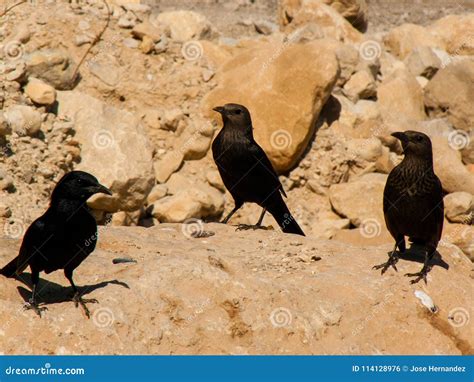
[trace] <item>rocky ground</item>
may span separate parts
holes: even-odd
[[[399,260],[398,272],[391,270],[382,276],[370,267],[385,260],[391,245],[373,247],[347,245],[339,242],[281,234],[276,231],[236,232],[234,227],[217,224],[196,225],[165,224],[150,228],[136,227],[101,228],[98,249],[78,268],[76,279],[87,298],[98,298],[99,304],[90,304],[92,318],[87,320],[80,309],[67,299],[71,291],[61,272],[43,276],[39,287],[41,299],[48,307],[40,320],[33,312],[22,310],[23,298],[29,298],[28,273],[24,274],[24,282],[0,278],[1,326],[0,335],[1,351],[6,353],[77,354],[472,354],[474,345],[470,316],[472,301],[472,265],[458,248],[442,248],[428,279],[428,284],[410,285],[403,273],[416,271],[423,265],[418,261]],[[20,241],[2,238],[0,242],[0,262],[5,263],[18,248]],[[192,238],[191,232],[213,231],[216,235],[206,238]],[[112,264],[113,259],[131,257],[136,263]]]
[[[211,157],[210,144],[221,123],[211,108],[229,101],[245,104],[252,113],[255,137],[271,158],[288,195],[288,205],[310,240],[332,240],[334,245],[372,246],[376,252],[393,241],[385,228],[382,212],[382,192],[388,172],[402,159],[400,147],[390,133],[407,129],[423,131],[432,137],[436,170],[445,191],[446,221],[440,247],[474,259],[474,114],[470,100],[474,99],[474,4],[471,0],[396,2],[377,0],[306,0],[262,1],[190,1],[90,0],[26,1],[11,9],[14,0],[0,4],[0,224],[4,238],[19,239],[33,219],[43,212],[54,184],[67,170],[82,169],[91,172],[114,192],[113,198],[102,195],[89,201],[101,225],[159,227],[164,223],[217,222],[232,208],[232,198],[224,187]],[[258,206],[246,205],[232,218],[232,223],[255,223],[259,214]],[[273,219],[267,215],[264,225],[275,226]]]

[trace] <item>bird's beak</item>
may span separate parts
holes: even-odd
[[[221,114],[223,114],[225,109],[223,108],[225,107],[219,106],[215,107],[214,106],[213,110]]]
[[[106,187],[100,184],[95,185],[97,186],[93,186],[89,187],[89,191],[93,194],[102,193],[109,195],[112,195],[112,192]]]
[[[391,134],[394,137],[400,140],[402,144],[404,144],[408,143],[409,140],[406,134],[402,132],[395,132]]]

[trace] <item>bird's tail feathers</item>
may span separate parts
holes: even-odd
[[[283,232],[288,233],[296,234],[300,235],[305,236],[304,232],[300,227],[291,213],[283,200],[280,195],[279,201],[267,207],[268,210],[272,215],[278,223]]]
[[[0,274],[6,277],[12,278],[23,271],[27,266],[27,264],[23,265],[18,264],[18,257],[16,257],[0,270]]]

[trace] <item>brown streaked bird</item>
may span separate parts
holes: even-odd
[[[36,298],[40,272],[44,271],[48,274],[63,268],[65,276],[71,284],[74,293],[73,300],[77,306],[81,305],[87,317],[91,316],[85,303],[98,301],[88,300],[82,298],[73,280],[73,271],[94,251],[97,240],[97,224],[86,203],[87,199],[98,192],[112,195],[111,191],[99,183],[95,177],[85,172],[79,171],[72,171],[62,177],[53,190],[49,207],[45,213],[31,224],[25,233],[18,256],[0,270],[0,274],[9,277],[18,277],[29,265],[31,270],[32,295],[25,307],[33,310],[40,316],[45,307],[39,307]]]
[[[253,202],[264,208],[256,226],[239,225],[239,229],[256,228],[260,227],[266,210],[273,216],[281,228],[283,232],[305,235],[288,209],[282,197],[286,196],[285,192],[271,163],[263,149],[258,145],[253,136],[253,128],[250,113],[245,106],[232,103],[212,109],[221,114],[223,121],[223,127],[214,140],[212,146],[213,157],[225,186],[231,194],[235,203],[233,210],[224,218],[223,223],[227,223],[233,214],[246,202]]]
[[[390,172],[384,191],[383,206],[386,225],[395,241],[394,249],[390,254],[387,262],[373,267],[381,270],[382,275],[391,265],[395,270],[399,255],[397,247],[402,254],[406,250],[405,237],[409,238],[410,242],[422,246],[425,252],[424,265],[420,272],[405,274],[409,277],[413,277],[412,284],[418,282],[422,279],[426,282],[426,277],[431,268],[430,262],[434,255],[442,234],[444,215],[443,192],[441,182],[434,172],[433,167],[433,157],[431,141],[427,135],[416,131],[394,132],[392,136],[400,140],[403,148],[404,160]]]

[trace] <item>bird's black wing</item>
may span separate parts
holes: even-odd
[[[249,146],[249,155],[256,159],[257,161],[255,166],[252,170],[253,174],[267,183],[273,190],[278,189],[286,198],[287,196],[279,179],[278,176],[264,150],[254,141],[253,144]]]
[[[3,268],[1,269],[0,273],[8,277],[12,277],[23,272],[36,256],[40,256],[41,249],[51,240],[55,231],[55,226],[49,222],[46,214],[35,220],[31,225],[30,225],[25,234],[17,257],[15,258]]]

